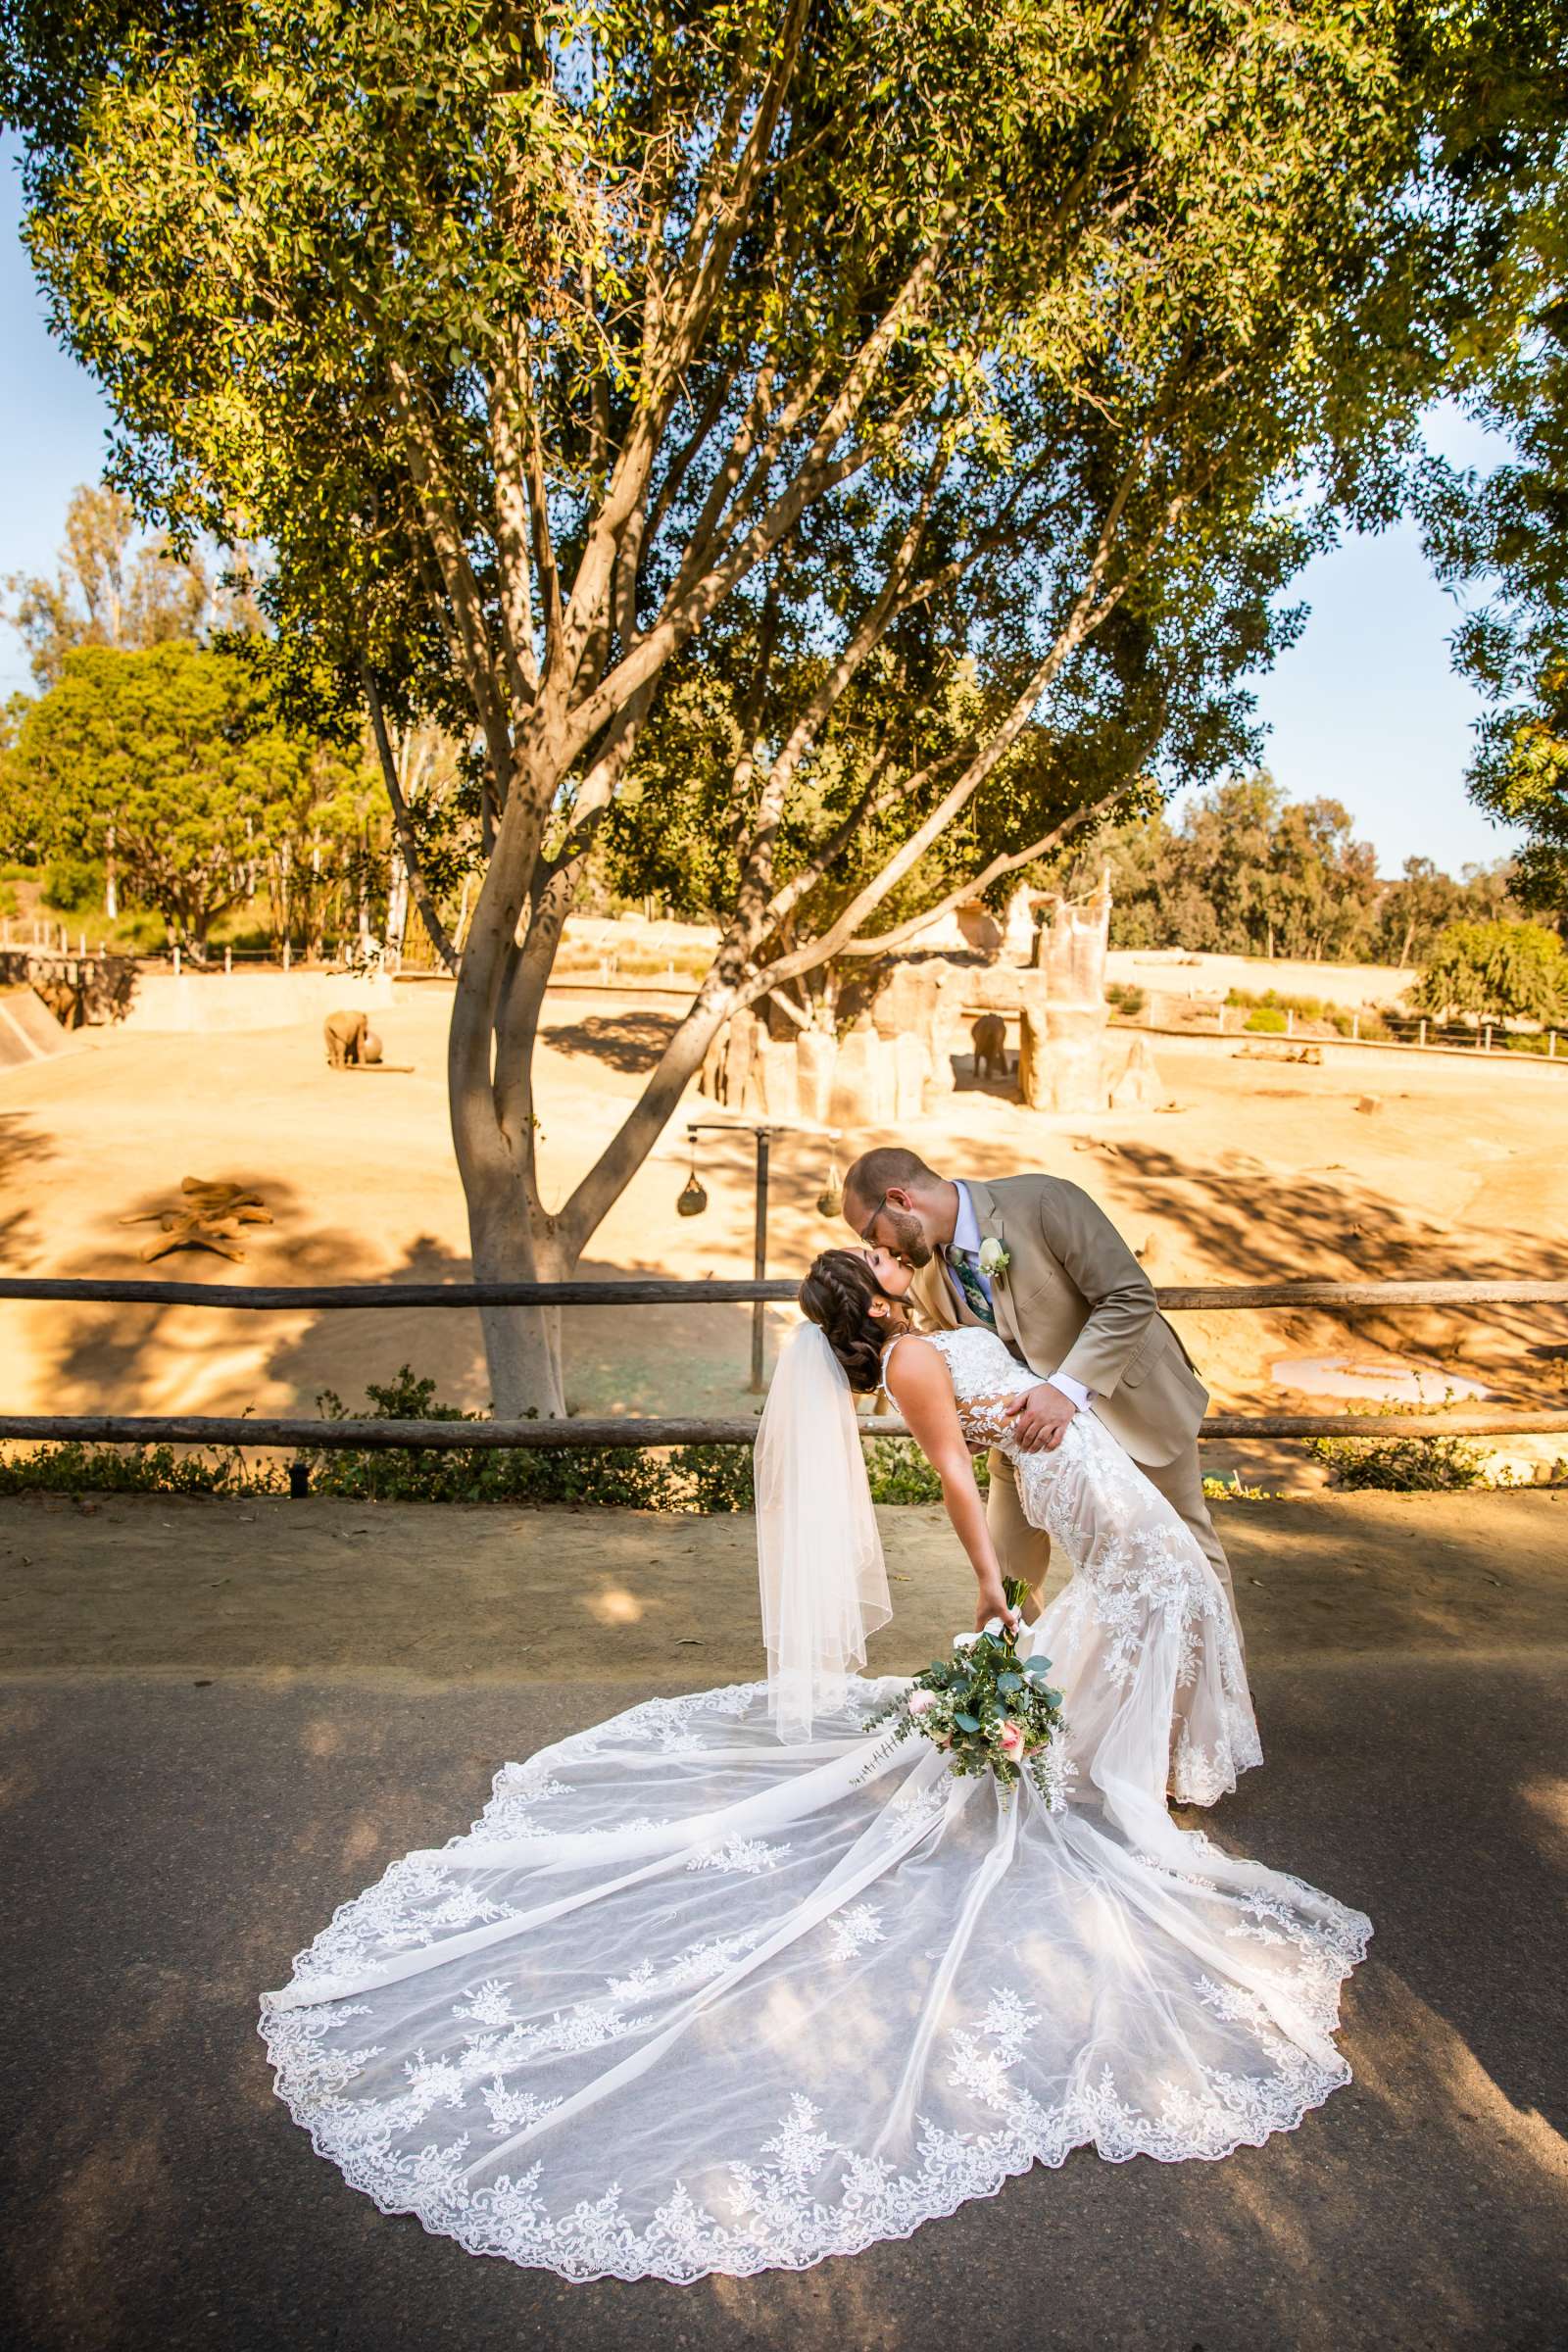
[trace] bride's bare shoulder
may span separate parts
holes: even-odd
[[[893,1394],[895,1378],[901,1389],[914,1384],[922,1386],[950,1380],[944,1349],[936,1343],[936,1335],[911,1328],[898,1335],[884,1352],[882,1364],[883,1387]]]

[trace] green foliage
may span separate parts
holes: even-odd
[[[1126,1018],[1133,1019],[1143,1012],[1148,1001],[1145,990],[1134,984],[1111,982],[1106,985],[1105,992],[1106,1001],[1114,1010]]]
[[[691,1445],[660,1451],[617,1447],[553,1450],[305,1447],[312,1493],[349,1500],[575,1505],[700,1513],[750,1512],[755,1506],[752,1450],[747,1445]],[[176,1452],[169,1446],[126,1448],[49,1445],[0,1460],[0,1494],[37,1491],[248,1494],[276,1494],[288,1490],[286,1469],[240,1453]],[[352,1414],[335,1392],[323,1391],[316,1400],[322,1418],[338,1423],[361,1419],[481,1422],[488,1417],[439,1401],[433,1378],[419,1378],[405,1364],[390,1382],[367,1385],[367,1411]],[[911,1440],[880,1440],[865,1444],[872,1499],[889,1504],[941,1502],[941,1482]],[[974,1465],[982,1490],[989,1481],[983,1457]]]
[[[24,714],[15,748],[0,768],[0,829],[9,848],[50,860],[50,876],[97,868],[112,855],[128,894],[163,916],[172,939],[200,955],[216,919],[250,894],[258,864],[298,837],[308,809],[337,808],[355,840],[366,786],[358,761],[287,729],[254,665],[234,653],[205,652],[178,640],[139,653],[92,647],[65,654],[58,683]],[[300,896],[311,889],[310,865],[301,859]]]
[[[277,660],[319,723],[357,721],[370,681],[396,720],[428,716],[476,749],[469,779],[487,871],[460,977],[449,1082],[477,1256],[499,1262],[495,1201],[523,1194],[535,1235],[568,1268],[661,1129],[724,1008],[849,954],[869,956],[954,890],[1001,889],[1095,813],[1149,805],[1152,782],[1205,783],[1256,754],[1250,679],[1300,627],[1282,591],[1343,513],[1384,521],[1482,262],[1422,175],[1434,25],[1350,0],[1179,0],[1158,9],[1084,9],[1077,0],[848,0],[832,9],[762,0],[673,12],[645,0],[510,14],[409,0],[254,0],[243,9],[7,6],[0,77],[26,150],[27,240],[61,332],[101,383],[122,429],[117,478],[174,536],[265,541]],[[546,1215],[531,1159],[531,1042],[562,921],[593,858],[613,887],[714,911],[722,927],[715,982],[577,1194]],[[1339,953],[1343,822],[1328,803],[1305,814],[1277,923]]]
[[[948,1769],[957,1777],[992,1776],[1003,1788],[1012,1788],[1027,1774],[1051,1806],[1060,1804],[1062,1783],[1049,1752],[1062,1734],[1061,1695],[1048,1681],[1051,1660],[1037,1652],[1020,1661],[1015,1632],[1009,1630],[973,1636],[915,1676],[907,1690],[864,1721],[867,1734],[887,1730],[896,1741],[919,1735],[945,1753]],[[1030,1595],[1024,1580],[1006,1579],[1003,1588],[1009,1607],[1019,1609]]]
[[[1336,801],[1290,803],[1266,770],[1223,783],[1190,804],[1176,828],[1155,812],[1119,827],[1086,851],[1073,877],[1076,887],[1107,857],[1111,867],[1113,948],[1181,946],[1191,952],[1346,958],[1361,953],[1369,941],[1379,897],[1373,848],[1354,839],[1348,812]]]
[[[934,1504],[943,1501],[941,1478],[912,1438],[879,1438],[865,1441],[864,1449],[872,1498],[875,1502],[893,1504]],[[989,1469],[986,1455],[974,1456],[975,1477],[982,1493],[989,1488]]]
[[[1247,1486],[1242,1483],[1239,1473],[1233,1470],[1228,1476],[1204,1475],[1201,1480],[1201,1488],[1205,1498],[1212,1501],[1266,1500],[1273,1498],[1269,1491],[1263,1488]]]
[[[0,1495],[29,1493],[212,1494],[228,1496],[286,1492],[286,1477],[273,1466],[249,1464],[241,1453],[175,1452],[171,1446],[115,1447],[53,1443],[0,1458]]]
[[[648,1509],[674,1508],[671,1474],[658,1456],[631,1448],[527,1451],[477,1447],[454,1449],[377,1448],[361,1451],[303,1448],[314,1493],[366,1500],[594,1504]],[[337,1422],[355,1418],[478,1422],[487,1417],[436,1401],[434,1379],[417,1379],[406,1364],[389,1384],[367,1384],[369,1414],[351,1416],[335,1392],[324,1391],[316,1401],[324,1418]]]
[[[1442,577],[1473,592],[1454,640],[1455,661],[1488,705],[1470,772],[1471,796],[1487,813],[1524,831],[1516,890],[1523,903],[1561,918],[1568,913],[1568,98],[1564,84],[1565,34],[1560,7],[1496,0],[1464,13],[1461,45],[1474,56],[1472,75],[1451,78],[1434,151],[1435,173],[1461,187],[1495,287],[1494,299],[1465,340],[1462,386],[1471,414],[1502,437],[1506,459],[1488,474],[1435,462],[1426,468],[1422,507],[1428,546]]]
[[[714,1445],[672,1448],[667,1457],[668,1497],[660,1507],[687,1510],[703,1514],[748,1512],[755,1509],[754,1458],[750,1446]]]
[[[1288,1026],[1287,1014],[1284,1010],[1268,1005],[1260,1005],[1250,1012],[1245,1024],[1246,1030],[1257,1033],[1284,1034]]]
[[[1402,1492],[1466,1492],[1489,1484],[1486,1457],[1477,1447],[1458,1438],[1435,1436],[1375,1440],[1323,1438],[1306,1440],[1307,1450],[1331,1469],[1333,1485],[1346,1490],[1385,1490]]]
[[[1559,935],[1538,923],[1498,921],[1454,923],[1439,935],[1409,1001],[1420,1010],[1445,1021],[1456,1013],[1498,1023],[1517,1018],[1554,1024],[1568,1014],[1568,954]]]
[[[44,905],[63,912],[74,912],[101,904],[106,876],[102,865],[88,860],[57,858],[50,862],[43,876],[41,895]]]
[[[1191,952],[1407,963],[1428,952],[1444,925],[1462,916],[1488,920],[1516,910],[1509,896],[1512,865],[1467,866],[1457,882],[1424,858],[1408,858],[1399,881],[1379,882],[1372,846],[1355,840],[1348,811],[1337,802],[1289,803],[1266,771],[1229,782],[1190,805],[1174,828],[1157,811],[1137,816],[1100,836],[1067,865],[1070,888],[1086,888],[1108,858],[1112,882],[1111,946],[1119,949],[1181,947]],[[1231,1004],[1267,1003],[1341,1026],[1334,1008],[1314,999],[1232,991]]]

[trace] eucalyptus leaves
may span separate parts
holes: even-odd
[[[937,1660],[916,1676],[906,1693],[866,1720],[866,1731],[888,1729],[896,1740],[917,1733],[947,1753],[951,1772],[966,1778],[989,1773],[1005,1788],[1014,1788],[1026,1772],[1051,1811],[1061,1810],[1065,1777],[1050,1750],[1063,1730],[1059,1692],[1048,1684],[1050,1659],[1036,1654],[1019,1659],[1015,1636],[994,1617],[982,1633],[956,1637],[952,1658]],[[1009,1608],[1018,1609],[1030,1590],[1021,1579],[1008,1579],[1004,1586]]]

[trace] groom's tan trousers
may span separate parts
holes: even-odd
[[[1006,1455],[995,1449],[989,1455],[990,1486],[987,1511],[988,1523],[1004,1576],[1022,1577],[1041,1597],[1051,1567],[1050,1536],[1028,1523],[1018,1497],[1012,1466]],[[1210,1563],[1236,1613],[1231,1570],[1203,1495],[1197,1443],[1184,1446],[1168,1463],[1138,1466],[1186,1522]]]

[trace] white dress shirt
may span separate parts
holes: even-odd
[[[993,1296],[992,1283],[978,1262],[982,1240],[977,1217],[967,1186],[958,1180],[956,1184],[958,1200],[954,1236],[950,1247],[973,1260],[977,1277],[989,1301]],[[1088,1408],[1093,1393],[1072,1376],[1057,1372],[1045,1376],[1048,1384],[1054,1386],[1079,1409]],[[955,1297],[961,1306],[967,1304],[956,1274],[944,1255],[944,1270]]]

